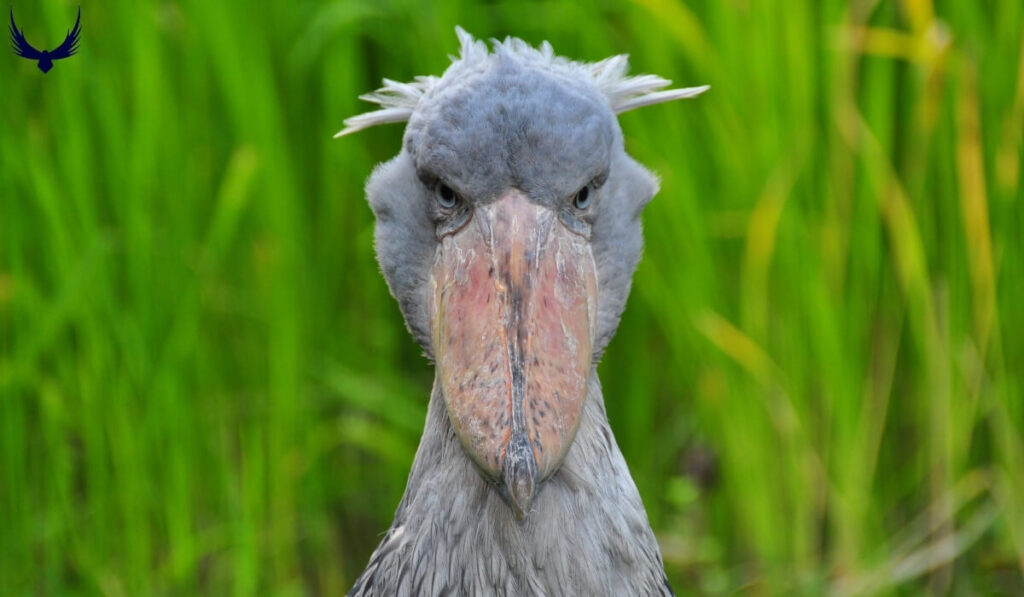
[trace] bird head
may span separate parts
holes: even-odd
[[[657,178],[625,153],[616,114],[633,108],[700,94],[706,87],[661,91],[670,81],[651,75],[627,77],[624,55],[588,65],[556,56],[546,42],[536,49],[516,38],[494,43],[493,51],[460,29],[461,54],[441,77],[420,77],[408,84],[385,80],[385,88],[362,98],[382,105],[382,109],[348,119],[340,136],[386,122],[407,122],[401,153],[375,169],[367,184],[367,195],[376,217],[375,242],[379,263],[413,336],[437,366],[436,379],[453,428],[467,456],[499,490],[517,518],[524,519],[541,484],[557,471],[576,435],[594,366],[616,329],[642,249],[640,212],[657,190]]]

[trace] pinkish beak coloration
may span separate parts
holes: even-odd
[[[575,436],[586,396],[597,307],[597,280],[594,259],[586,239],[569,231],[551,210],[530,202],[522,192],[513,188],[493,203],[477,208],[471,220],[462,229],[443,238],[431,273],[430,303],[434,352],[448,415],[465,451],[487,477],[498,484],[518,519],[523,519],[540,484],[558,469]]]

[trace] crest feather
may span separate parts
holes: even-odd
[[[508,37],[502,41],[492,39],[493,53],[488,51],[487,45],[457,26],[456,33],[460,42],[460,57],[451,57],[452,64],[441,77],[429,76],[417,76],[411,84],[384,79],[384,86],[375,92],[359,96],[364,100],[382,106],[378,110],[351,117],[344,121],[345,126],[335,137],[339,137],[381,124],[408,121],[421,100],[440,83],[466,72],[481,69],[495,56],[512,57],[527,63],[533,63],[561,74],[590,81],[607,99],[612,110],[617,114],[645,106],[696,96],[707,90],[709,85],[666,90],[671,81],[655,75],[628,76],[628,55],[618,55],[593,63],[577,62],[555,55],[551,44],[544,40],[536,49],[520,39]]]

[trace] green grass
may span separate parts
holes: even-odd
[[[680,594],[1019,594],[1024,591],[1024,8],[1020,1],[792,1],[540,3],[298,2],[112,2],[84,4],[81,52],[44,76],[29,62],[3,53],[0,146],[0,595],[342,595],[361,570],[398,503],[422,425],[432,372],[407,334],[373,259],[372,222],[361,188],[373,165],[398,151],[402,127],[388,126],[332,141],[344,118],[369,108],[355,98],[389,78],[441,73],[456,48],[455,23],[482,37],[516,35],[535,43],[548,38],[560,54],[590,60],[628,51],[635,71],[659,73],[683,85],[712,84],[707,95],[622,116],[629,152],[662,175],[662,192],[645,212],[647,248],[622,325],[601,366],[609,416],[661,540],[670,577]],[[73,22],[74,3],[17,3],[13,9],[30,42],[52,48]]]

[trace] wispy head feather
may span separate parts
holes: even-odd
[[[502,41],[492,40],[493,52],[489,52],[485,43],[475,39],[460,27],[455,27],[461,46],[459,57],[452,57],[452,64],[441,77],[421,76],[408,84],[385,79],[383,87],[374,92],[360,96],[363,100],[380,105],[381,109],[351,117],[344,121],[345,128],[334,136],[339,137],[381,124],[408,121],[423,98],[440,83],[467,73],[485,68],[494,57],[511,57],[527,62],[531,62],[564,75],[589,81],[606,97],[614,113],[619,114],[637,108],[678,99],[693,97],[707,90],[709,86],[665,90],[672,82],[656,75],[627,76],[628,56],[618,55],[593,63],[576,62],[554,54],[552,46],[545,40],[537,49],[520,39],[509,37]]]

